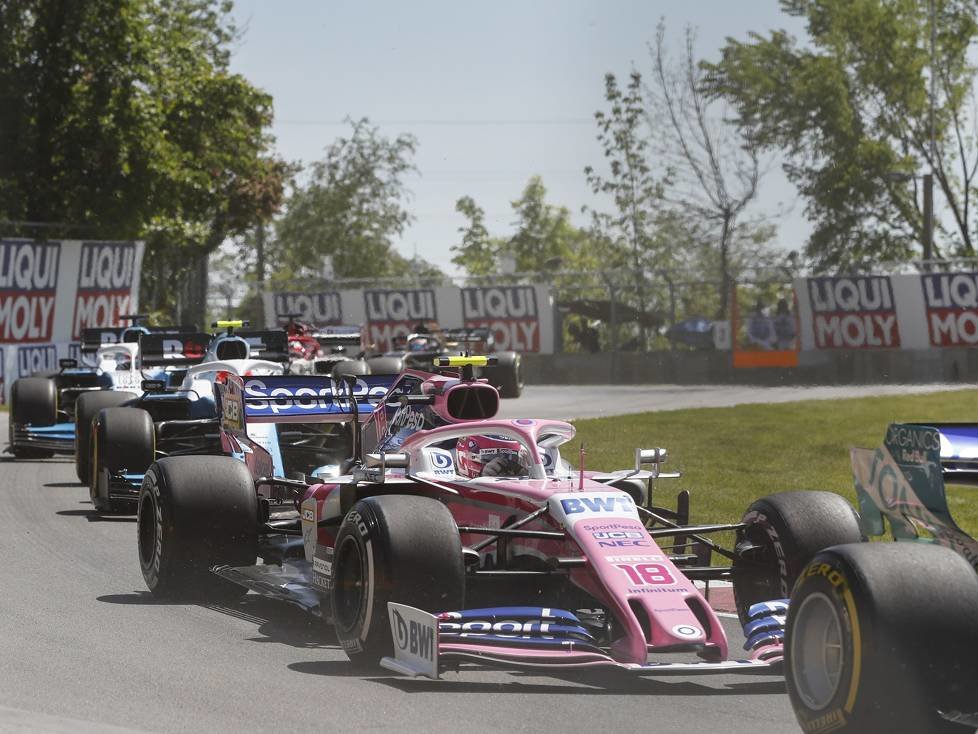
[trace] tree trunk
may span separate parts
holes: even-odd
[[[727,311],[730,298],[730,282],[731,284],[729,261],[730,215],[725,215],[723,219],[721,235],[720,250],[720,266],[721,270],[720,301],[717,320],[727,320]]]

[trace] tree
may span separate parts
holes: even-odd
[[[928,4],[910,0],[780,0],[784,13],[807,20],[807,37],[802,44],[784,31],[753,35],[744,43],[729,38],[718,63],[705,65],[711,93],[729,99],[736,111],[736,123],[753,133],[758,147],[783,151],[785,173],[807,200],[806,214],[816,225],[806,249],[820,269],[858,267],[885,260],[905,260],[923,239],[924,221],[916,185],[910,187],[895,174],[913,174],[923,167],[932,168],[952,222],[940,228],[944,241],[934,249],[935,255],[974,256],[971,204],[978,153],[973,129],[975,68],[968,58],[968,45],[978,30],[974,0],[935,0],[935,65],[930,71]],[[930,72],[934,75],[934,113],[931,119],[928,89]]]
[[[418,142],[413,136],[404,134],[388,140],[365,118],[350,121],[351,133],[328,146],[324,159],[312,165],[308,183],[295,189],[288,200],[285,215],[275,224],[278,279],[318,273],[325,256],[331,256],[337,278],[380,277],[403,274],[408,260],[395,254],[394,238],[402,234],[413,218],[405,206],[410,195],[403,179],[417,171],[412,160]]]
[[[228,70],[229,46],[236,32],[227,21],[231,3],[212,0],[26,0],[22,2],[0,2],[0,217],[16,220],[69,223],[69,228],[49,230],[49,236],[82,235],[95,238],[146,238],[148,248],[144,269],[143,302],[150,309],[172,309],[179,301],[184,320],[199,320],[205,313],[206,257],[227,237],[248,228],[277,208],[288,167],[270,154],[271,98]]]
[[[454,254],[452,262],[465,269],[469,276],[484,276],[498,272],[499,257],[508,256],[514,259],[516,272],[554,275],[557,270],[581,270],[595,267],[602,261],[598,244],[591,239],[588,233],[572,225],[568,208],[546,203],[547,190],[540,176],[533,176],[528,181],[519,198],[509,203],[515,215],[515,232],[509,238],[489,235],[484,223],[484,212],[471,197],[463,197],[456,202],[456,210],[468,218],[468,223],[459,229],[463,242],[452,247]]]
[[[621,89],[615,76],[609,73],[605,78],[605,97],[609,110],[595,112],[599,139],[610,173],[602,175],[589,165],[584,171],[594,193],[611,197],[615,211],[592,211],[595,227],[602,236],[612,243],[617,256],[605,264],[621,267],[627,265],[634,276],[634,288],[639,313],[644,313],[647,307],[646,272],[653,267],[669,268],[672,258],[672,250],[663,246],[656,236],[656,218],[662,203],[662,182],[653,172],[649,158],[649,145],[641,75],[633,70],[626,86]],[[644,351],[648,347],[645,320],[639,319],[639,348]]]
[[[491,274],[497,270],[497,259],[501,244],[499,240],[491,238],[485,225],[485,212],[470,196],[465,196],[456,201],[455,210],[467,218],[468,224],[458,229],[462,236],[461,244],[452,246],[451,251],[455,253],[451,261],[466,271],[469,276],[483,276]]]
[[[726,121],[727,111],[721,100],[709,97],[703,70],[695,54],[695,33],[691,27],[686,30],[684,51],[677,61],[670,60],[665,40],[666,25],[660,21],[654,45],[650,49],[654,71],[652,84],[647,87],[649,125],[659,134],[651,138],[654,150],[671,175],[663,196],[688,222],[690,239],[708,242],[698,265],[706,265],[703,259],[717,262],[705,272],[719,270],[720,279],[717,318],[726,319],[734,270],[742,245],[756,244],[759,233],[769,238],[773,233],[770,227],[759,226],[761,222],[744,220],[745,209],[755,200],[762,171],[758,148],[752,131],[744,126],[736,127]]]

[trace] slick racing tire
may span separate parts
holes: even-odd
[[[452,515],[443,503],[430,498],[405,495],[385,495],[362,499],[344,517],[337,536],[332,565],[330,594],[333,623],[337,638],[350,660],[360,665],[371,666],[394,651],[387,605],[391,601],[433,612],[461,609],[464,597],[464,569],[460,537]]]
[[[859,543],[863,538],[856,513],[844,498],[834,493],[821,491],[791,491],[767,496],[752,503],[743,518],[748,528],[737,533],[737,548],[739,556],[733,563],[734,576],[733,587],[737,611],[742,624],[747,624],[749,607],[760,602],[788,598],[798,576],[815,554],[828,547],[846,543]]]
[[[339,379],[344,375],[350,375],[359,376],[371,374],[371,368],[365,360],[345,360],[334,365],[331,371],[331,376],[335,379]]]
[[[496,387],[501,398],[517,398],[521,396],[523,388],[523,377],[521,356],[514,352],[502,352],[495,355],[498,359],[497,364],[484,368],[483,376],[487,378],[490,384]]]
[[[75,460],[76,474],[80,482],[92,487],[92,466],[91,462],[92,454],[91,440],[92,434],[92,424],[95,418],[103,408],[116,407],[136,397],[133,393],[122,391],[101,390],[82,393],[77,399],[75,405]]]
[[[108,496],[108,476],[119,471],[134,474],[144,474],[155,459],[155,431],[152,419],[147,411],[130,407],[112,407],[101,410],[94,422],[92,445],[92,477],[90,487],[90,494],[95,511],[116,513],[128,511],[132,515],[136,510],[135,502],[111,501]]]
[[[974,660],[978,644],[978,577],[965,559],[950,549],[906,541],[902,543],[866,543],[833,547],[817,554],[801,575],[792,595],[788,611],[785,668],[788,692],[798,720],[805,732],[843,732],[851,734],[880,734],[894,732],[962,732],[975,730],[948,722],[937,711],[973,714],[978,707],[978,663]]]
[[[377,375],[398,375],[405,369],[404,360],[399,357],[378,357],[367,359],[366,362],[370,370],[370,374]]]
[[[58,390],[54,380],[41,377],[30,377],[16,380],[11,389],[11,400],[8,418],[10,431],[8,437],[12,444],[14,425],[51,426],[57,422],[57,412]],[[46,458],[54,455],[52,451],[26,446],[11,446],[15,458]]]
[[[216,565],[246,566],[255,564],[257,553],[258,510],[256,489],[250,473],[243,462],[225,456],[195,456],[165,457],[148,468],[140,491],[137,525],[139,559],[145,583],[156,598],[227,599],[243,595],[248,590],[209,572]]]

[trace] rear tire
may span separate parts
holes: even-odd
[[[791,491],[768,496],[751,503],[743,519],[748,528],[737,533],[737,547],[753,546],[750,556],[736,559],[733,563],[734,575],[733,589],[738,613],[742,624],[747,624],[749,606],[759,602],[788,598],[799,575],[816,553],[828,547],[848,543],[859,543],[863,538],[856,513],[844,498],[834,493],[821,491]]]
[[[867,543],[834,547],[817,554],[802,575],[791,597],[787,623],[785,670],[789,696],[799,722],[805,731],[834,731],[856,734],[878,734],[893,732],[962,732],[975,730],[952,724],[938,715],[937,710],[974,713],[978,688],[978,666],[973,658],[978,647],[978,577],[965,559],[946,547],[909,543]]]
[[[484,375],[497,390],[502,398],[517,398],[521,396],[523,388],[523,379],[521,357],[517,352],[503,352],[495,355],[498,359],[497,364],[485,368]]]
[[[80,482],[91,487],[92,483],[91,457],[92,453],[91,441],[93,420],[103,408],[115,407],[135,397],[133,393],[122,391],[112,391],[107,390],[81,393],[75,404],[75,458],[76,474]]]
[[[396,357],[377,357],[375,358],[367,359],[366,362],[370,370],[370,374],[377,375],[397,375],[404,371],[404,362],[402,358]]]
[[[182,456],[164,458],[152,465],[147,472],[140,491],[137,526],[140,565],[147,585],[153,595],[161,598],[224,599],[243,596],[248,590],[209,572],[214,565],[246,566],[255,564],[257,553],[258,508],[254,481],[243,462],[224,456]]]
[[[460,537],[453,517],[444,504],[431,498],[405,495],[383,495],[360,500],[345,517],[338,532],[333,557],[330,595],[334,628],[339,641],[350,660],[360,665],[375,665],[382,656],[393,654],[393,643],[389,621],[387,602],[391,601],[433,612],[461,609],[464,598],[464,569]]]
[[[345,375],[350,375],[359,376],[371,374],[371,368],[365,360],[345,360],[334,365],[331,371],[331,375],[334,379],[338,379]]]
[[[50,426],[57,423],[57,412],[58,392],[55,380],[42,377],[29,377],[16,380],[11,389],[11,403],[8,417],[10,433],[9,438],[12,444],[14,425]],[[53,451],[27,446],[12,446],[12,451],[15,457],[24,459],[47,458],[54,455]]]
[[[152,419],[147,411],[138,408],[124,407],[102,408],[93,424],[95,428],[92,450],[90,495],[96,511],[114,513],[127,512],[132,515],[136,510],[136,503],[109,499],[107,481],[102,481],[104,471],[110,475],[121,470],[134,474],[145,473],[155,458],[155,429]]]

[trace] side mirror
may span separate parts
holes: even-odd
[[[146,379],[141,382],[141,387],[144,392],[153,393],[164,392],[166,389],[166,383],[164,380]]]
[[[59,360],[59,366],[61,370],[77,368],[78,364],[78,360],[71,358],[63,358]]]
[[[644,465],[654,465],[657,467],[668,460],[667,450],[661,448],[647,449],[636,448],[635,453],[635,470],[640,471]]]

